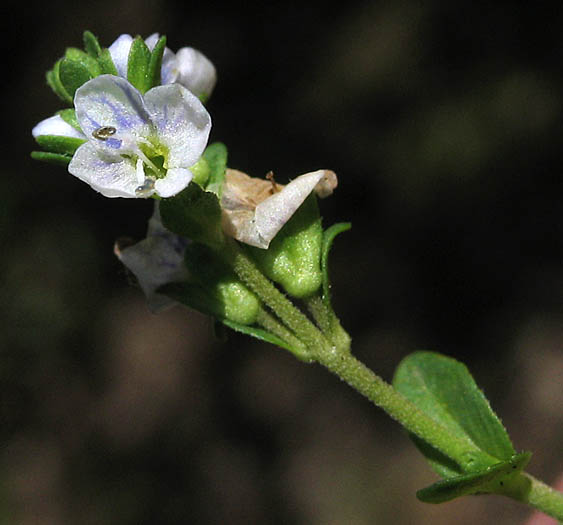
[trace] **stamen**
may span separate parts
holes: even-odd
[[[92,134],[93,137],[102,141],[105,141],[117,132],[117,128],[110,126],[103,126],[93,131]]]

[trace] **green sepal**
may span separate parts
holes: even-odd
[[[90,31],[86,30],[83,34],[83,41],[85,50],[88,55],[94,58],[98,58],[102,50],[102,49],[96,36]]]
[[[301,355],[299,351],[292,347],[287,342],[273,334],[263,329],[252,326],[242,325],[226,319],[221,322],[226,326],[236,331],[274,345],[285,349],[293,353],[298,356]]]
[[[77,89],[85,83],[93,78],[93,76],[87,68],[82,63],[65,57],[60,63],[59,76],[61,82],[69,96],[70,96],[72,100]]]
[[[60,59],[54,64],[53,69],[47,72],[46,77],[47,83],[58,97],[66,103],[71,104],[73,103],[73,99],[66,90],[61,82],[60,77],[60,65],[63,59]]]
[[[78,131],[82,132],[80,125],[76,117],[75,109],[67,108],[68,109],[61,110],[57,112],[65,122],[71,126]]]
[[[241,283],[233,276],[226,275],[213,282],[203,284],[199,282],[170,283],[160,287],[157,291],[193,309],[214,317],[223,322],[230,322],[239,326],[245,326],[255,323],[260,305],[258,299]]]
[[[63,154],[72,156],[75,152],[86,140],[74,137],[70,137],[55,135],[41,135],[36,137],[35,138],[36,142],[47,152]]]
[[[283,286],[289,295],[299,298],[307,297],[315,293],[320,287],[322,283],[322,275],[320,263],[323,234],[320,217],[315,195],[310,195],[275,237],[271,242],[267,250],[253,247],[249,247],[260,269],[272,280]]]
[[[531,456],[531,452],[525,452],[514,455],[509,459],[491,466],[481,471],[448,478],[437,482],[416,492],[418,500],[428,503],[442,503],[465,495],[487,493],[505,493],[510,487],[512,480],[519,475],[529,462]]]
[[[205,188],[210,175],[210,168],[209,164],[205,158],[201,157],[197,163],[190,167],[193,177],[192,181],[200,186],[200,187]]]
[[[159,37],[159,39],[153,49],[150,56],[148,68],[148,77],[149,89],[153,87],[157,86],[161,84],[161,71],[163,54],[165,50],[166,44],[166,36]]]
[[[89,73],[92,78],[97,76],[101,73],[101,69],[97,59],[91,56],[85,52],[79,49],[70,47],[66,49],[65,56],[66,59],[76,62],[82,65]]]
[[[64,166],[68,166],[68,165],[72,159],[72,156],[62,154],[40,151],[31,151],[31,157],[36,160],[44,161],[45,162]]]
[[[132,42],[128,57],[127,74],[127,80],[143,94],[151,87],[151,79],[149,79],[149,65],[151,58],[151,53],[144,41],[139,35]]]
[[[103,48],[98,58],[98,62],[100,67],[101,74],[108,74],[116,76],[119,75],[108,48]]]
[[[226,240],[221,227],[221,209],[217,196],[213,193],[205,191],[198,185],[191,182],[183,191],[173,197],[164,199],[160,203],[160,213],[164,225],[169,231],[215,248],[221,248]]]
[[[213,311],[215,316],[221,319],[226,319],[242,325],[255,324],[260,306],[260,301],[238,278],[229,266],[212,250],[203,244],[195,242],[188,245],[185,252],[185,263],[191,276],[203,289],[207,290],[214,303]]]
[[[226,146],[222,143],[216,142],[207,147],[203,154],[203,156],[208,163],[210,170],[209,178],[206,188],[207,191],[215,193],[219,199],[221,199],[225,177],[228,153]]]
[[[321,253],[322,288],[322,298],[325,303],[330,306],[331,300],[330,287],[331,289],[330,278],[328,268],[328,257],[334,240],[337,235],[343,232],[351,229],[351,223],[347,222],[345,223],[338,223],[333,225],[324,231],[323,235]]]

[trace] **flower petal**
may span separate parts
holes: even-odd
[[[107,197],[114,197],[137,198],[135,191],[138,186],[136,167],[133,162],[118,155],[112,155],[101,150],[90,141],[78,147],[69,165],[68,171],[75,176],[88,184],[95,190]]]
[[[277,192],[264,199],[266,192],[264,186],[265,181],[239,176],[245,174],[237,174],[233,180],[233,188],[229,187],[230,174],[228,170],[222,201],[223,219],[222,225],[225,232],[240,241],[259,248],[267,249],[271,241],[319,183],[327,179],[327,170],[321,170],[301,175]],[[249,182],[255,180],[256,188],[249,187]]]
[[[211,126],[211,119],[208,112],[196,96],[186,89],[178,84],[171,84],[163,86],[158,86],[148,91],[143,98],[153,124],[157,127],[158,141],[168,148],[167,163],[166,168],[189,167],[196,163],[205,149]]]
[[[85,135],[77,130],[61,118],[61,115],[55,115],[38,123],[32,130],[33,137],[37,137],[43,135],[51,135],[85,139]]]
[[[127,34],[122,34],[112,43],[108,49],[112,59],[120,76],[127,79],[128,58],[133,39],[131,35]]]
[[[216,70],[213,64],[202,53],[191,47],[183,47],[176,54],[177,68],[179,72],[178,82],[187,88],[198,97],[202,95],[208,99],[216,83],[217,77]]]
[[[167,171],[166,177],[156,180],[154,186],[156,193],[161,197],[166,198],[175,195],[184,189],[189,184],[193,177],[192,172],[186,168],[172,168]]]
[[[147,296],[149,307],[153,312],[159,311],[176,303],[170,299],[154,291],[161,286],[168,283],[186,280],[188,276],[188,271],[184,264],[184,255],[188,240],[172,233],[164,228],[161,221],[157,203],[155,203],[155,211],[150,221],[146,239],[128,247],[122,247],[119,242],[115,244],[114,252],[127,268],[134,273],[141,287]]]
[[[111,75],[100,75],[82,85],[76,92],[74,100],[78,122],[87,137],[99,139],[96,133],[102,128],[116,128],[110,137],[94,141],[97,145],[105,149],[121,149],[125,151],[130,150],[136,142],[136,138],[148,135],[151,129],[150,119],[144,104],[141,94],[127,80]]]

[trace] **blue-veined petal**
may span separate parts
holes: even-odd
[[[168,153],[165,168],[190,167],[198,161],[206,146],[211,126],[211,119],[208,112],[196,96],[186,89],[178,84],[171,84],[164,86],[158,86],[148,91],[144,97],[146,107],[156,128],[159,142],[168,149]]]
[[[137,198],[135,191],[138,186],[138,177],[135,162],[129,159],[125,159],[119,155],[108,153],[96,147],[90,140],[78,148],[69,164],[68,171],[73,175],[90,185],[95,190],[107,197],[114,197]]]
[[[124,79],[111,75],[101,75],[83,84],[76,92],[74,101],[76,109],[76,115],[82,129],[88,138],[98,138],[97,134],[100,129],[111,129],[115,130],[108,138],[96,141],[100,147],[130,151],[139,137],[147,136],[151,129],[150,119],[144,104],[140,92]]]
[[[216,69],[209,59],[196,49],[189,47],[183,47],[176,54],[176,67],[179,73],[177,82],[181,84],[187,88],[198,97],[202,96],[206,99],[210,96],[216,83],[217,79]]]
[[[56,115],[39,122],[32,130],[33,137],[37,137],[43,135],[65,136],[66,137],[86,139],[85,135],[77,130],[61,118],[61,115]]]
[[[122,34],[112,43],[108,49],[115,66],[120,76],[127,79],[128,58],[133,39],[131,35],[127,34]]]
[[[188,240],[172,233],[163,227],[159,214],[158,203],[155,203],[155,208],[153,216],[150,220],[147,235],[145,239],[133,245],[124,247],[117,243],[114,248],[114,252],[127,268],[134,273],[141,287],[147,296],[149,307],[153,312],[159,311],[176,303],[166,296],[156,293],[157,288],[167,283],[187,280],[188,272],[184,262],[184,255]]]
[[[186,168],[172,168],[167,170],[166,176],[164,178],[156,180],[154,184],[154,189],[159,196],[165,198],[175,195],[184,189],[189,184],[193,177],[192,172]]]

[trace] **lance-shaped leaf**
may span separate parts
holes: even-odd
[[[393,384],[400,392],[433,419],[447,429],[453,437],[470,440],[479,449],[498,461],[510,460],[515,453],[513,446],[503,425],[490,406],[482,391],[479,389],[465,365],[451,358],[432,352],[415,352],[401,362],[395,374]],[[441,474],[451,475],[451,464],[442,465],[440,455],[428,458],[434,468]],[[464,472],[479,470],[490,465],[462,464]]]

